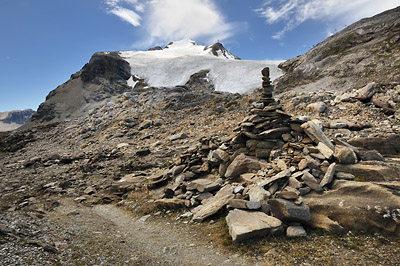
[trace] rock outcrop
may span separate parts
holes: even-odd
[[[32,116],[31,122],[26,125],[28,126],[41,123],[49,123],[61,121],[86,114],[89,110],[94,108],[109,101],[125,92],[131,91],[131,87],[127,85],[127,81],[131,76],[129,64],[116,53],[111,53],[106,52],[102,53],[95,53],[87,64],[78,72],[72,75],[70,79],[65,83],[59,86],[48,94],[45,101],[39,107],[36,114]]]
[[[399,80],[400,44],[400,6],[394,9],[389,10],[370,18],[363,19],[351,25],[320,43],[306,53],[281,63],[279,67],[286,73],[276,81],[276,92],[278,93],[289,90],[295,89],[303,89],[309,91],[315,91],[320,89],[333,91],[359,88],[373,81],[382,84],[390,84]]]
[[[306,195],[303,199],[306,204],[310,207],[311,213],[311,218],[310,225],[330,231],[342,231],[346,228],[350,228],[365,231],[376,231],[394,235],[400,236],[400,198],[399,194],[400,190],[400,182],[380,182],[376,183],[362,182],[336,181],[333,185],[330,190],[321,194],[313,193]]]

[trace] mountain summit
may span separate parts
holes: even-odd
[[[259,61],[249,60],[242,60],[231,53],[220,43],[209,46],[197,45],[193,40],[184,40],[170,43],[164,48],[157,47],[144,51],[131,51],[101,52],[95,53],[87,64],[78,72],[72,75],[70,80],[59,86],[48,94],[45,102],[40,105],[37,114],[33,115],[32,122],[55,122],[79,116],[98,106],[103,105],[124,93],[137,94],[147,90],[153,90],[157,88],[172,88],[185,86],[189,81],[193,83],[192,76],[196,76],[198,80],[197,84],[202,84],[206,87],[225,92],[236,93],[244,93],[261,86],[261,70],[265,67],[270,67],[272,80],[279,77],[282,72],[276,67],[280,61],[263,60]]]
[[[185,39],[183,40],[174,42],[170,42],[164,49],[159,46],[150,49],[146,52],[154,52],[153,55],[165,58],[169,58],[185,56],[213,56],[221,58],[240,60],[239,57],[231,53],[224,47],[222,43],[218,42],[210,46],[198,45],[196,42],[189,39]]]

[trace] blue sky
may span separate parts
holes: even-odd
[[[164,46],[171,41],[189,38],[200,44],[209,45],[219,40],[233,53],[244,59],[286,59],[302,54],[331,34],[364,17],[368,17],[400,5],[400,0],[243,0],[0,0],[0,111],[30,108],[36,109],[50,91],[69,79],[70,75],[81,69],[84,64],[88,62],[92,54],[98,51],[141,50],[157,45]]]

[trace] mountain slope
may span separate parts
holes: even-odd
[[[260,87],[261,70],[268,65],[271,69],[271,78],[274,79],[282,73],[277,67],[278,61],[256,61],[242,60],[225,49],[222,44],[218,43],[208,47],[196,44],[188,39],[168,44],[164,49],[158,47],[143,51],[102,52],[94,54],[88,63],[78,72],[72,75],[70,80],[56,88],[46,97],[46,101],[40,105],[37,113],[33,116],[31,125],[37,123],[43,123],[56,122],[80,116],[92,109],[114,100],[124,93],[136,94],[146,89],[182,86],[189,82],[192,76],[197,73],[208,83],[207,87],[212,87],[219,91],[235,93],[243,93]],[[205,82],[196,82],[200,85]]]
[[[290,59],[278,66],[286,73],[276,81],[276,92],[281,92],[293,89],[317,90],[321,88],[327,90],[342,90],[359,88],[372,81],[383,84],[389,84],[400,80],[400,7],[387,11],[370,18],[363,19],[353,24],[341,31],[328,38],[303,55]]]

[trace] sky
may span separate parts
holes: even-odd
[[[234,54],[245,60],[288,59],[304,53],[329,36],[362,18],[369,17],[400,5],[400,0],[209,0],[0,0],[0,112],[30,108],[36,110],[49,92],[69,79],[72,74],[78,71],[89,61],[92,54],[99,51],[144,50],[157,45],[164,47],[170,42],[190,38],[199,44],[210,45],[219,41]]]

